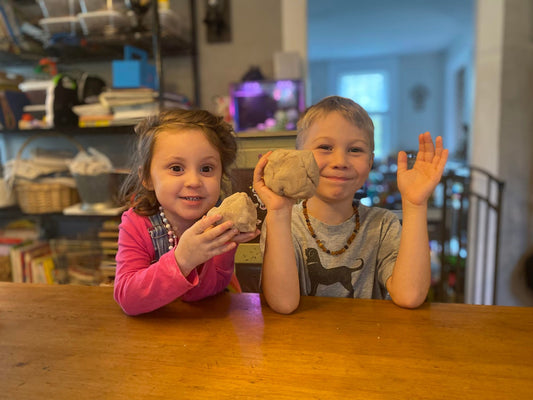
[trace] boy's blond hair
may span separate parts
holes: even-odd
[[[338,96],[330,96],[323,99],[317,103],[307,108],[298,121],[297,126],[296,148],[301,149],[304,142],[306,132],[317,119],[322,118],[333,112],[339,112],[344,118],[355,126],[364,131],[369,137],[371,153],[374,153],[374,126],[372,121],[367,112],[357,103],[350,99]]]

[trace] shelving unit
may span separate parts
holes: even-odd
[[[107,36],[100,34],[91,34],[68,37],[68,40],[49,43],[38,48],[34,46],[31,52],[21,50],[16,53],[0,51],[0,64],[9,67],[35,65],[41,58],[48,57],[55,59],[58,65],[63,65],[109,61],[122,58],[124,45],[130,45],[145,50],[156,66],[160,84],[159,90],[161,93],[164,86],[164,77],[162,65],[162,57],[190,57],[194,91],[191,101],[197,105],[199,98],[199,89],[198,56],[196,40],[197,36],[197,6],[195,0],[187,0],[188,6],[190,29],[190,38],[168,34],[162,37],[157,0],[151,0],[152,13],[151,31],[133,33],[129,32],[121,32],[111,36]],[[38,6],[36,0],[21,0],[18,5],[30,9]]]
[[[101,215],[96,214],[80,215],[67,215],[60,213],[38,214],[24,214],[18,206],[11,207],[0,209],[0,221],[7,222],[22,219],[26,219],[36,224],[41,230],[40,234],[42,238],[55,238],[59,237],[72,240],[76,239],[97,240],[97,235],[103,221],[113,219],[119,220],[120,216]]]
[[[147,51],[155,66],[159,79],[159,93],[163,93],[164,83],[164,76],[162,64],[162,57],[189,57],[191,64],[194,93],[191,99],[192,104],[197,104],[200,92],[199,87],[198,59],[196,43],[197,32],[196,15],[196,0],[188,0],[188,5],[190,24],[190,40],[178,37],[166,37],[162,41],[157,0],[152,0],[152,31],[136,35],[123,33],[110,37],[95,35],[78,38],[68,44],[56,44],[44,47],[37,52],[12,54],[0,51],[0,63],[4,66],[34,66],[42,57],[54,57],[59,65],[67,65],[81,62],[85,64],[95,62],[110,61],[123,58],[123,45],[132,45]],[[72,239],[96,239],[99,229],[104,221],[111,219],[120,219],[119,215],[115,216],[94,214],[86,215],[66,215],[61,213],[41,214],[24,214],[17,206],[0,209],[0,228],[7,222],[23,218],[33,221],[40,226],[42,232],[41,236],[47,239],[61,237]],[[76,136],[99,137],[106,141],[106,136],[119,134],[127,137],[134,132],[132,125],[118,126],[113,125],[100,128],[59,127],[48,129],[14,130],[0,130],[0,141],[16,140],[47,131]],[[38,5],[34,0],[24,0],[19,3],[29,7]],[[0,162],[7,161],[1,157]]]

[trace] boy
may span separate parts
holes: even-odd
[[[443,148],[442,137],[437,137],[435,146],[428,132],[419,135],[419,149],[414,168],[407,170],[407,154],[402,151],[398,154],[397,182],[402,197],[403,227],[392,212],[379,208],[353,204],[354,194],[367,180],[374,159],[374,126],[366,111],[352,100],[331,95],[310,108],[299,118],[296,148],[312,150],[320,171],[319,182],[315,196],[296,205],[291,199],[276,195],[263,183],[263,170],[268,161],[269,152],[259,160],[254,172],[254,189],[268,209],[263,226],[264,253],[262,277],[262,289],[269,306],[278,313],[290,313],[298,307],[300,295],[311,295],[384,299],[389,294],[394,303],[402,307],[415,308],[424,303],[430,284],[430,258],[427,228],[427,201],[440,180],[449,152]]]

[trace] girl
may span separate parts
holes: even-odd
[[[204,110],[172,110],[146,119],[136,126],[137,141],[130,173],[121,189],[122,197],[129,200],[130,208],[122,216],[119,232],[116,275],[114,286],[114,297],[126,314],[136,315],[157,309],[179,298],[186,301],[195,301],[221,292],[229,284],[234,272],[234,256],[238,243],[249,241],[258,235],[259,231],[243,234],[234,228],[231,221],[215,225],[221,219],[220,215],[204,217],[205,213],[216,204],[220,197],[222,177],[228,175],[228,169],[235,159],[237,147],[231,126],[218,117]]]
[[[367,207],[353,203],[354,196],[368,178],[374,159],[374,129],[372,121],[365,110],[352,100],[331,95],[308,109],[298,121],[296,148],[312,150],[320,171],[319,183],[315,195],[299,204],[273,193],[263,182],[264,167],[268,161],[268,153],[258,162],[254,174],[254,188],[268,209],[263,225],[264,252],[262,276],[262,289],[268,303],[276,312],[289,313],[296,309],[301,295],[382,299],[390,296],[397,305],[408,308],[418,307],[426,298],[430,282],[430,259],[427,226],[427,201],[440,180],[449,152],[443,148],[442,137],[437,137],[435,146],[429,132],[419,135],[419,150],[413,169],[407,169],[407,155],[403,151],[398,154],[397,182],[402,197],[403,227],[393,212],[375,207]]]

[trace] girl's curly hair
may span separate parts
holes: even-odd
[[[158,210],[159,204],[153,190],[147,190],[142,183],[150,179],[150,170],[154,146],[158,136],[161,132],[171,129],[196,129],[204,133],[209,142],[217,149],[220,154],[224,177],[228,178],[230,166],[235,162],[237,150],[237,144],[232,126],[223,120],[223,117],[216,116],[205,110],[179,110],[163,111],[157,115],[148,117],[135,126],[136,140],[130,167],[130,172],[124,181],[120,189],[119,195],[122,203],[134,208],[139,215],[154,215]]]

